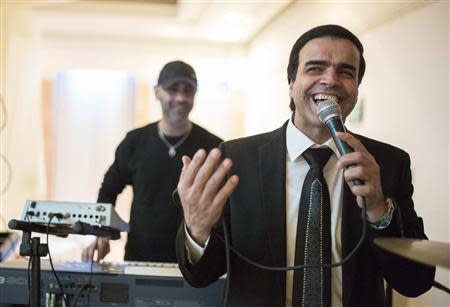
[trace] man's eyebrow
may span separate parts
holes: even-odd
[[[322,60],[310,60],[305,63],[305,67],[310,66],[316,65],[321,66],[329,66],[332,64],[328,61]],[[349,69],[353,71],[356,71],[356,67],[353,65],[346,63],[338,63],[337,66],[338,68]]]
[[[337,65],[339,67],[337,68],[349,69],[353,71],[356,71],[356,67],[350,64],[345,63],[341,63]]]
[[[322,60],[310,60],[305,63],[305,66],[314,65],[327,66],[332,64],[328,61]]]

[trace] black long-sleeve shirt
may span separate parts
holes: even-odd
[[[152,123],[147,126],[130,131],[118,147],[115,154],[115,160],[105,175],[98,197],[98,202],[115,203],[117,196],[122,192],[126,185],[131,185],[133,190],[133,200],[130,215],[130,230],[125,250],[125,260],[144,261],[176,262],[175,249],[175,238],[178,227],[182,219],[182,209],[177,207],[172,201],[171,196],[172,192],[176,187],[182,167],[181,156],[186,155],[190,157],[201,147],[208,151],[217,146],[222,140],[194,123],[189,136],[176,150],[176,154],[173,158],[169,156],[167,147],[159,137],[157,123]]]

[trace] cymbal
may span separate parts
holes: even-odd
[[[395,238],[382,237],[374,239],[374,243],[380,247],[394,254],[404,257],[413,261],[432,266],[440,266],[450,268],[450,244],[446,243],[417,239]]]

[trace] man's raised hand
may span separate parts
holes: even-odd
[[[182,157],[183,166],[179,182],[177,187],[184,214],[184,219],[188,230],[193,239],[199,244],[203,245],[210,235],[212,229],[219,219],[221,217],[225,203],[237,185],[239,180],[238,176],[234,175],[227,179],[224,185],[221,185],[232,165],[232,161],[226,158],[219,164],[221,154],[219,149],[215,148],[207,155],[205,150],[201,149],[197,151],[192,160],[186,156]]]

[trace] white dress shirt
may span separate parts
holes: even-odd
[[[331,138],[322,145],[315,144],[312,140],[295,127],[291,120],[290,120],[287,126],[286,137],[286,143],[287,147],[286,158],[286,221],[287,265],[290,266],[294,265],[298,214],[301,192],[304,180],[310,167],[301,154],[311,147],[322,147],[327,146],[331,148],[334,153],[330,158],[323,170],[325,180],[327,183],[330,195],[330,200],[332,247],[332,264],[341,260],[341,218],[343,194],[343,171],[338,167],[337,148]],[[342,306],[342,267],[332,268],[332,274],[331,278],[332,286],[332,306],[337,307]],[[294,271],[288,271],[286,275],[286,307],[292,307],[292,292]]]
[[[323,144],[316,144],[293,125],[291,119],[287,125],[286,138],[287,151],[286,156],[286,238],[287,257],[286,262],[288,266],[294,265],[296,235],[299,205],[302,186],[309,168],[308,164],[301,155],[306,150],[311,147],[322,147],[327,146],[331,148],[334,153],[330,158],[323,170],[325,179],[329,188],[331,212],[332,254],[332,262],[335,263],[341,260],[341,218],[344,180],[342,171],[338,166],[337,161],[337,150],[335,144],[331,138]],[[338,307],[342,306],[342,267],[332,268],[332,307]],[[196,263],[202,256],[209,241],[209,238],[204,247],[197,244],[190,236],[185,226],[186,239],[186,244],[188,259],[191,263]],[[286,275],[286,307],[291,307],[292,303],[293,271],[288,271]]]

